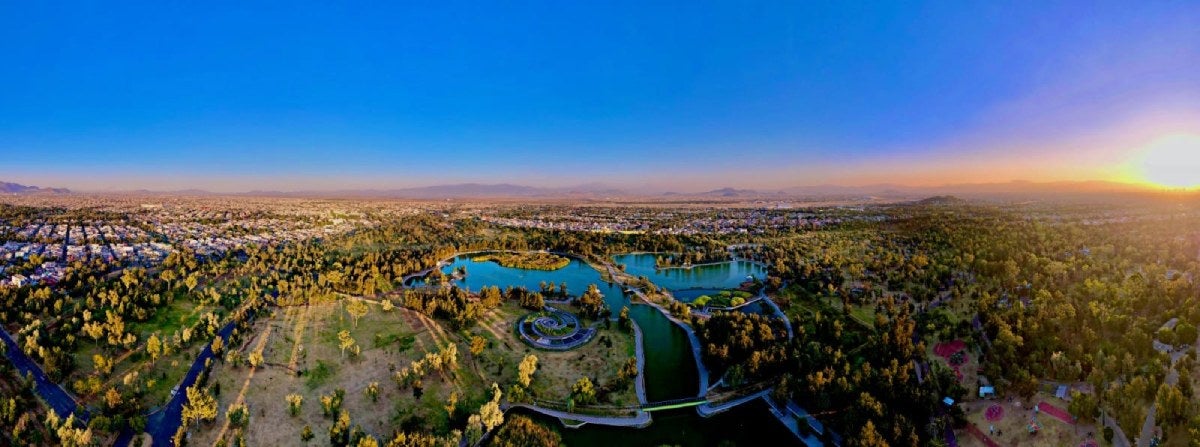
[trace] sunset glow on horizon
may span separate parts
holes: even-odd
[[[1124,173],[1115,180],[1169,190],[1191,190],[1200,188],[1200,135],[1185,133],[1163,136],[1133,151],[1127,163],[1123,167]]]

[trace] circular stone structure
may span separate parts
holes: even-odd
[[[589,327],[584,327],[573,314],[550,307],[545,307],[543,311],[532,313],[522,317],[518,325],[519,334],[526,343],[541,349],[563,351],[574,349],[587,343],[596,333],[596,329]]]

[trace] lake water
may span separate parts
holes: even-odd
[[[637,276],[645,276],[658,286],[670,290],[675,294],[691,289],[735,289],[750,276],[760,279],[766,278],[766,270],[759,264],[748,261],[733,261],[714,264],[700,265],[689,268],[673,268],[655,269],[655,254],[648,253],[613,255],[613,260],[618,264],[623,264],[627,273]]]

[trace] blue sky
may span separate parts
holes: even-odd
[[[388,187],[467,181],[560,185],[596,182],[690,188],[715,186],[776,187],[829,183],[935,183],[973,180],[1109,178],[1135,149],[1164,134],[1200,134],[1200,2],[1031,2],[856,3],[852,2],[675,3],[613,2],[592,6],[558,2],[487,5],[449,2],[352,6],[313,2],[114,5],[100,2],[10,2],[0,5],[0,179],[85,189],[204,188],[217,190]]]

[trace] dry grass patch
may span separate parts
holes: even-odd
[[[423,394],[417,399],[411,389],[400,390],[392,378],[394,372],[425,356],[421,346],[436,352],[438,345],[428,329],[415,327],[408,322],[414,319],[400,308],[385,313],[376,305],[355,325],[345,311],[342,303],[302,308],[279,309],[272,317],[260,319],[242,346],[244,358],[261,343],[264,362],[252,375],[248,363],[236,368],[227,362],[215,365],[210,383],[220,387],[218,421],[194,431],[192,445],[214,445],[224,423],[226,409],[237,400],[239,391],[245,386],[244,404],[249,408],[250,421],[243,434],[248,445],[298,445],[303,426],[310,426],[319,442],[325,440],[333,419],[322,414],[321,396],[333,394],[335,389],[345,390],[342,408],[348,411],[353,422],[378,438],[386,438],[398,429],[444,432],[453,424],[444,407],[455,387],[453,374],[429,373],[423,380]],[[361,351],[357,357],[339,348],[338,332],[349,331]],[[286,397],[296,393],[304,399],[299,414],[290,416]],[[462,368],[456,377],[481,393],[485,389]],[[475,396],[460,396],[461,405],[474,412],[483,398]],[[378,396],[374,401],[364,392],[370,382],[378,382]],[[467,345],[459,345],[460,365],[464,363]],[[229,430],[227,439],[237,431]]]
[[[635,351],[635,340],[633,334],[620,331],[614,322],[611,329],[605,329],[600,325],[597,335],[586,344],[576,349],[564,352],[541,350],[529,346],[520,339],[515,330],[515,322],[530,312],[513,303],[507,303],[498,309],[491,325],[470,328],[469,333],[489,339],[489,347],[476,361],[477,370],[485,382],[495,382],[505,386],[516,383],[518,365],[525,355],[533,354],[539,359],[537,371],[529,388],[535,398],[565,402],[569,396],[572,385],[582,377],[589,377],[599,388],[616,380],[619,369]],[[613,392],[599,402],[604,405],[634,405],[638,403],[632,383]]]

